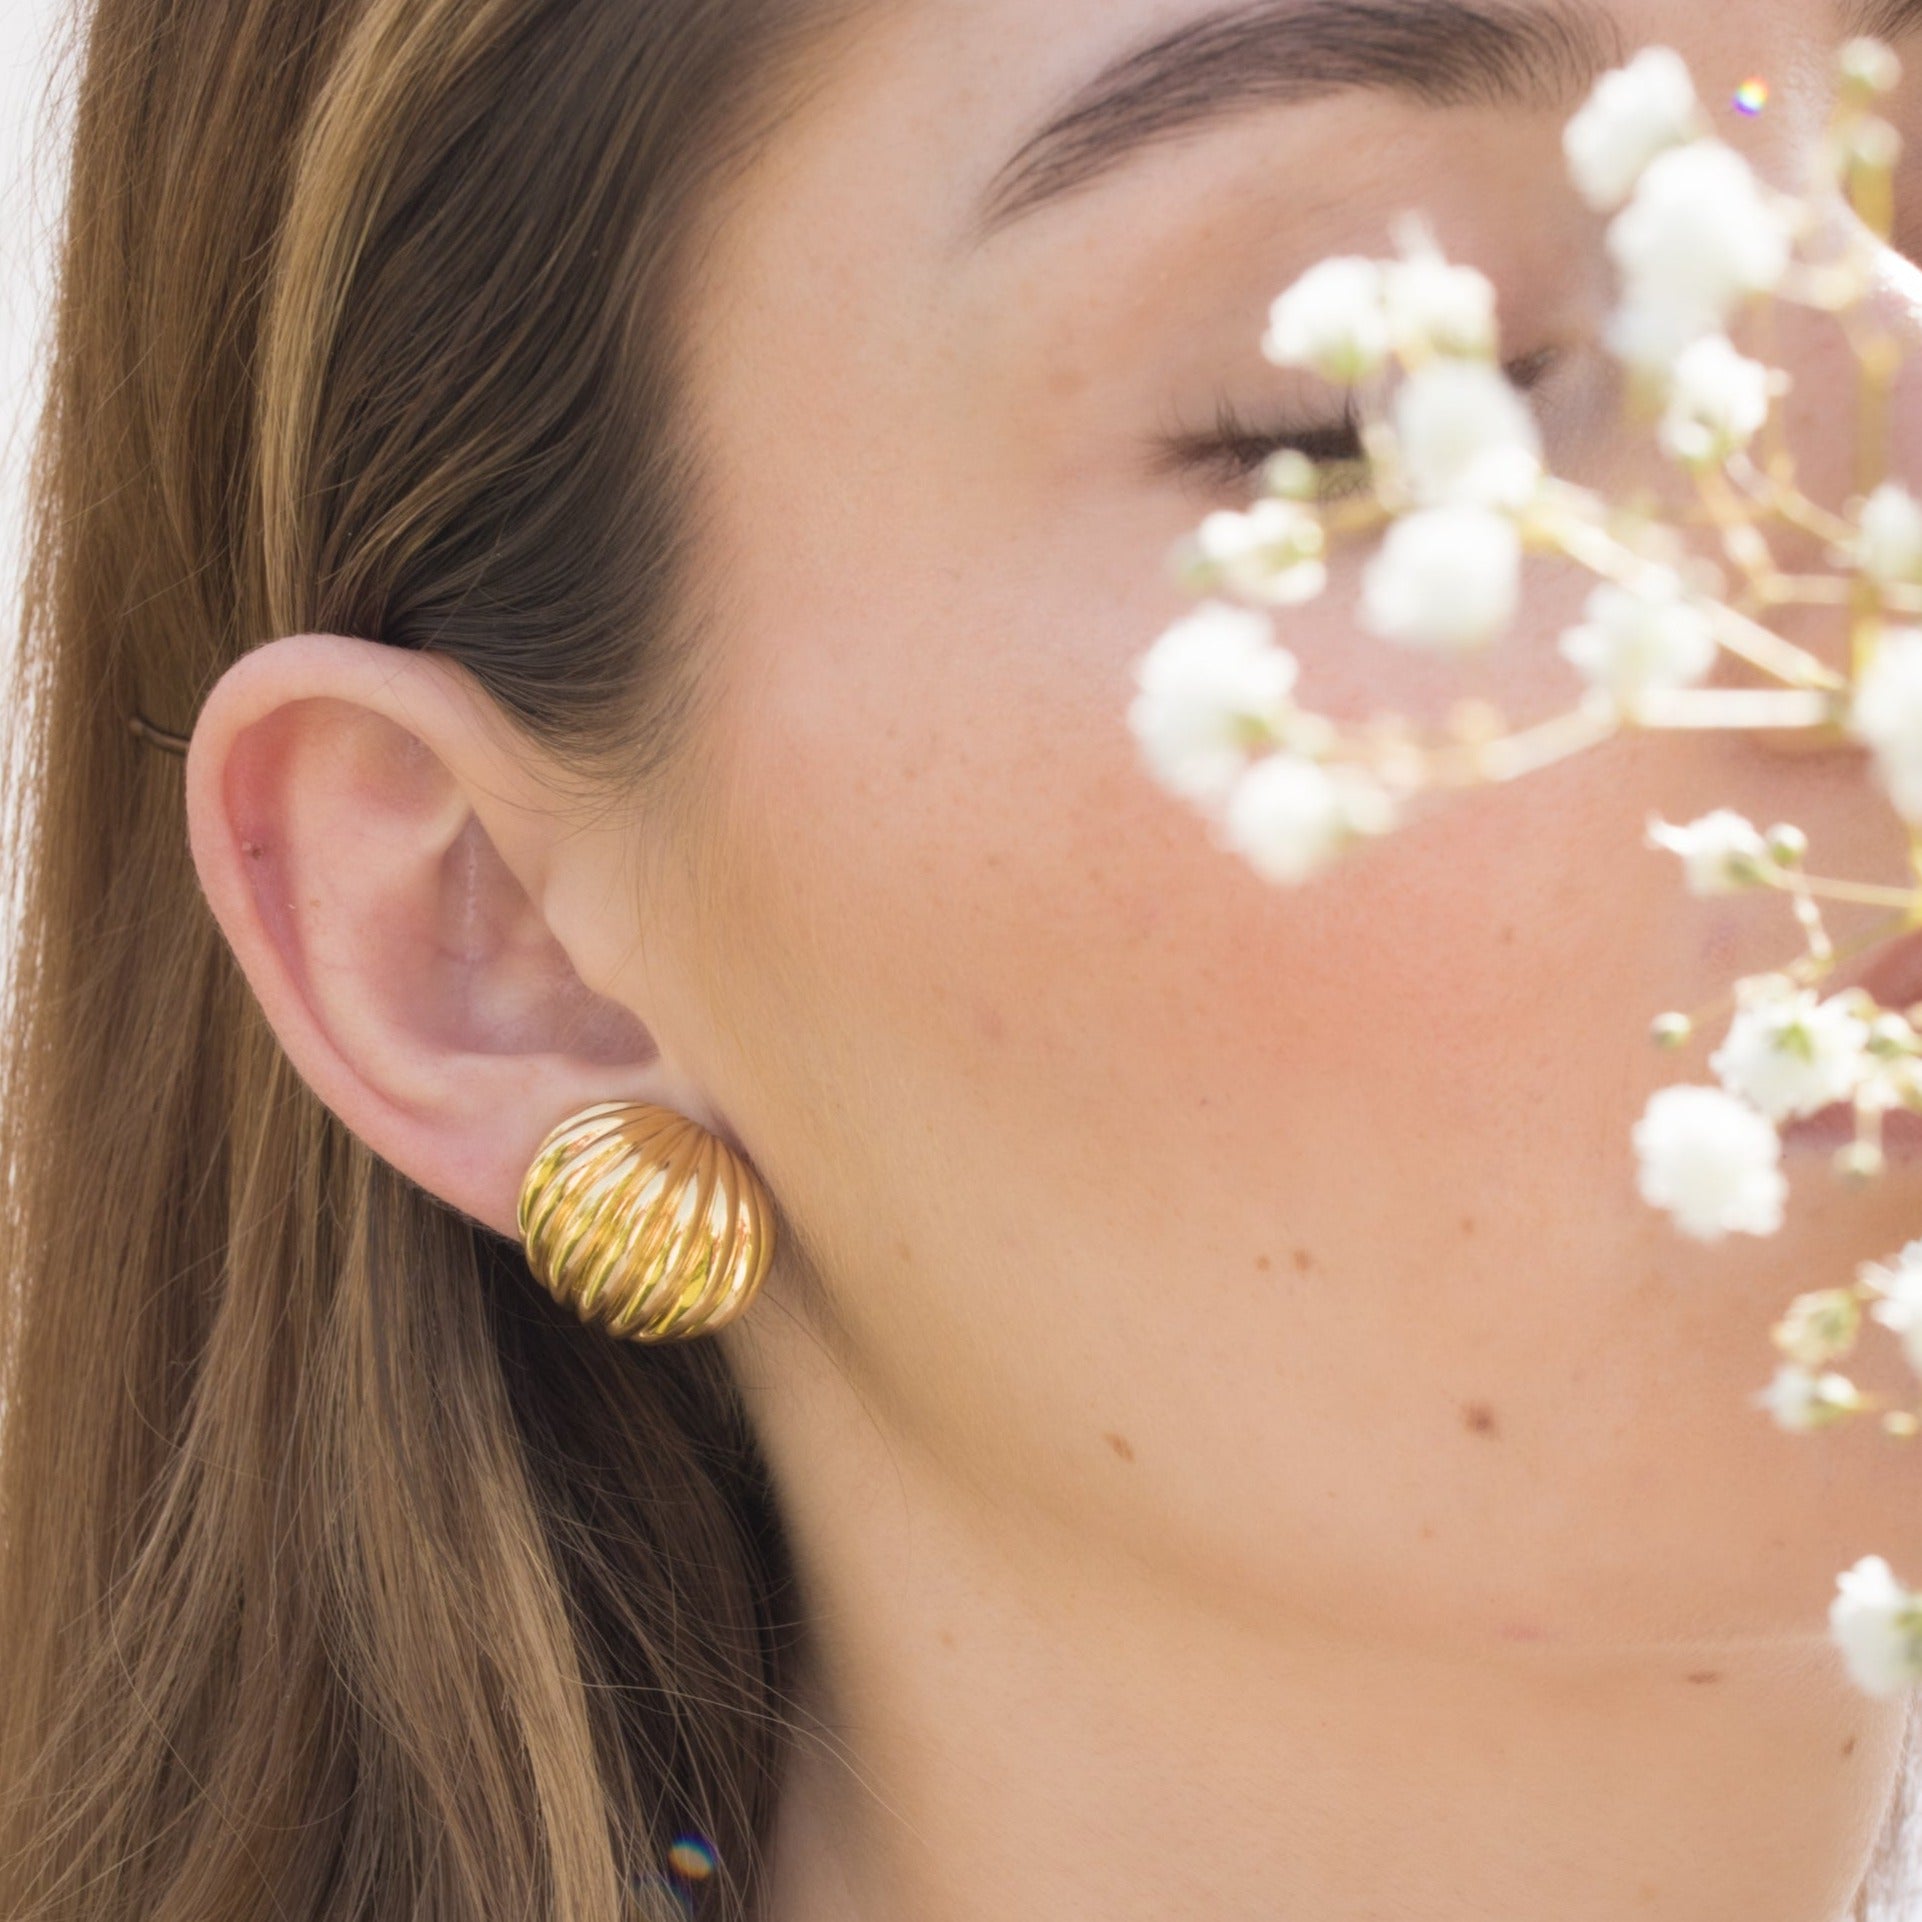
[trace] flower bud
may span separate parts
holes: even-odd
[[[1778,866],[1787,869],[1800,868],[1808,851],[1808,837],[1799,827],[1788,823],[1777,823],[1766,831],[1765,839],[1770,856]]]
[[[1874,1142],[1857,1140],[1839,1151],[1834,1160],[1835,1171],[1842,1179],[1851,1183],[1863,1183],[1878,1177],[1884,1172],[1886,1161],[1882,1148]]]
[[[1276,453],[1265,462],[1262,472],[1264,490],[1275,498],[1309,503],[1317,498],[1320,488],[1319,468],[1314,460],[1298,449],[1288,448]]]
[[[1901,80],[1901,63],[1893,49],[1882,41],[1868,35],[1849,40],[1838,55],[1838,75],[1844,92],[1859,99],[1892,93]]]
[[[1858,166],[1877,171],[1893,170],[1899,160],[1903,144],[1901,135],[1891,123],[1877,115],[1862,121],[1852,132],[1849,139],[1849,152]]]
[[[1694,1023],[1688,1015],[1680,1012],[1668,1012],[1658,1017],[1651,1025],[1651,1037],[1657,1046],[1669,1050],[1675,1050],[1685,1046],[1694,1035]]]
[[[1777,1349],[1786,1357],[1809,1368],[1821,1368],[1850,1352],[1860,1332],[1862,1316],[1857,1296],[1849,1288],[1811,1292],[1796,1297],[1770,1334]]]

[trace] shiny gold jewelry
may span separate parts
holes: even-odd
[[[755,1172],[719,1137],[671,1109],[648,1104],[605,1102],[580,1110],[549,1133],[536,1153],[522,1185],[517,1220],[533,1273],[557,1300],[611,1335],[646,1342],[694,1337],[715,1331],[745,1310],[757,1290],[771,1258],[774,1236],[772,1202]]]
[[[135,711],[127,715],[129,729],[135,736],[168,753],[183,756],[187,753],[189,742],[188,737],[174,734],[153,724]]]

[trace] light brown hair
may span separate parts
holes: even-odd
[[[451,656],[592,789],[672,793],[700,712],[700,611],[682,576],[699,527],[697,440],[679,405],[678,354],[702,235],[730,176],[801,97],[842,8],[775,0],[87,0],[77,27],[72,157],[47,405],[36,442],[31,567],[3,746],[15,945],[0,1073],[0,1916],[28,1918],[567,1918],[679,1915],[666,1851],[691,1831],[719,1856],[699,1913],[747,1915],[780,1770],[797,1625],[789,1562],[764,1465],[712,1343],[644,1350],[584,1331],[532,1285],[518,1250],[411,1185],[349,1135],[288,1066],[217,931],[187,855],[180,761],[133,737],[129,710],[180,730],[230,661],[272,634],[329,629]]]

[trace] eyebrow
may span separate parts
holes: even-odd
[[[1354,90],[1389,91],[1441,109],[1508,106],[1539,111],[1574,105],[1605,69],[1626,57],[1613,19],[1573,0],[1533,6],[1510,0],[1241,0],[1240,4],[1200,17],[1122,55],[1083,86],[1019,147],[991,180],[969,229],[977,245],[1018,219],[1087,185],[1144,150],[1255,108],[1298,105]],[[1871,11],[1915,13],[1922,0],[1856,0]]]
[[[1846,0],[1841,12],[1841,30],[1845,36],[1867,35],[1893,41],[1915,33],[1922,25],[1922,0]]]

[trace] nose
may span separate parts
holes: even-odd
[[[1774,304],[1772,358],[1791,378],[1783,409],[1784,428],[1802,493],[1836,511],[1886,478],[1900,479],[1922,493],[1922,268],[1896,245],[1851,221],[1850,233],[1863,265],[1866,292],[1846,314],[1829,314],[1781,299]],[[1909,230],[1922,235],[1922,206],[1910,211]]]
[[[1791,460],[1793,488],[1819,511],[1801,521],[1770,520],[1763,528],[1775,566],[1791,576],[1835,575],[1837,535],[1861,498],[1886,479],[1900,480],[1922,495],[1922,267],[1843,210],[1822,243],[1824,257],[1838,257],[1845,245],[1861,263],[1861,297],[1843,313],[1823,311],[1782,297],[1754,319],[1741,344],[1788,375],[1789,388],[1782,402],[1780,446]],[[1767,624],[1841,674],[1851,662],[1851,618],[1846,605],[1816,602],[1776,608]],[[1854,749],[1830,735],[1786,732],[1752,737],[1761,751],[1786,757]],[[1715,678],[1724,684],[1756,684],[1749,669],[1726,659]],[[1922,207],[1911,211],[1907,231],[1922,233]],[[1767,462],[1773,449],[1762,447],[1756,459]]]

